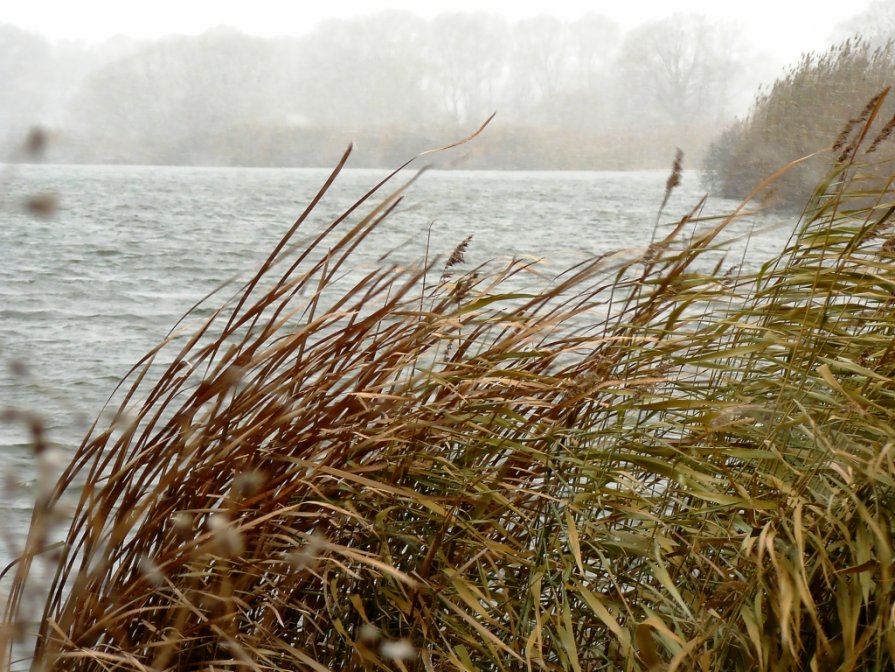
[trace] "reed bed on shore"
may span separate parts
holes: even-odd
[[[705,670],[884,670],[895,662],[892,529],[895,493],[895,231],[890,226],[895,203],[869,200],[858,169],[859,148],[873,139],[856,136],[855,151],[818,190],[786,249],[752,274],[697,262],[723,245],[726,227],[741,213],[702,221],[698,205],[635,257],[600,256],[548,279],[529,261],[466,269],[463,242],[447,260],[408,269],[384,266],[335,285],[370,232],[387,224],[408,183],[373,205],[380,186],[320,234],[296,246],[291,240],[313,214],[315,199],[248,284],[190,333],[162,343],[133,369],[113,421],[93,427],[55,488],[36,503],[26,554],[18,564],[6,614],[6,641],[13,639],[33,565],[49,561],[56,570],[39,622],[33,667],[42,670]],[[69,500],[70,529],[63,544],[49,547],[48,527]],[[320,193],[332,187],[347,154]]]

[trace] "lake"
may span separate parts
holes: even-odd
[[[2,171],[0,246],[0,373],[0,407],[7,417],[0,425],[0,467],[5,478],[0,491],[3,524],[0,563],[5,566],[26,528],[38,471],[21,413],[38,414],[62,458],[73,451],[123,375],[154,344],[165,337],[180,316],[206,294],[231,278],[247,279],[326,179],[327,170],[9,165]],[[488,172],[432,170],[413,184],[398,208],[359,252],[353,272],[382,263],[412,264],[437,255],[446,258],[460,241],[472,234],[466,266],[517,256],[543,259],[548,273],[600,253],[623,249],[635,255],[649,243],[665,188],[666,172]],[[319,230],[386,175],[385,171],[345,170],[308,223],[308,231]],[[704,196],[697,172],[687,172],[664,212],[660,233]],[[780,217],[788,226],[752,237],[746,254],[752,265],[780,251],[793,226],[792,218]],[[58,194],[59,210],[47,219],[27,214],[20,205],[27,197],[45,193]],[[709,199],[705,212],[729,212],[737,202]],[[741,262],[742,243],[728,254],[731,266]],[[744,233],[756,223],[744,218],[733,230]],[[383,190],[383,196],[413,174],[408,172]]]

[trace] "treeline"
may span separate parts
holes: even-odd
[[[27,124],[44,123],[54,129],[50,158],[57,161],[245,165],[329,165],[348,140],[357,140],[360,165],[391,165],[414,152],[467,132],[497,110],[496,124],[463,164],[472,167],[529,168],[621,168],[665,166],[675,145],[683,145],[690,156],[698,156],[715,130],[727,123],[749,95],[755,74],[743,66],[743,48],[732,27],[692,15],[677,15],[643,24],[625,33],[605,16],[593,15],[566,22],[547,17],[513,22],[489,14],[446,14],[427,21],[408,13],[392,11],[355,19],[328,21],[302,38],[257,38],[222,28],[194,37],[170,37],[146,43],[107,45],[101,51],[52,46],[40,38],[6,28],[0,46],[0,67],[10,84],[3,94],[16,113],[1,121],[0,138],[6,137],[7,155]]]

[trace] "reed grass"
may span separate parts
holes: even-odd
[[[335,285],[368,234],[386,223],[409,183],[374,204],[372,191],[345,216],[299,246],[291,242],[339,173],[348,155],[248,285],[188,334],[159,344],[133,369],[113,422],[93,426],[55,488],[35,506],[26,553],[18,565],[5,619],[14,633],[34,564],[49,561],[56,570],[39,621],[34,670],[719,670],[885,670],[895,661],[892,530],[895,495],[895,230],[890,228],[895,203],[867,200],[858,164],[863,137],[816,193],[787,247],[753,274],[702,261],[723,246],[726,228],[742,213],[700,220],[698,206],[634,259],[605,254],[551,277],[529,261],[462,271],[464,240],[446,264],[432,261],[415,268],[381,267]],[[65,544],[48,549],[47,527],[57,508],[74,498]]]
[[[728,128],[709,148],[705,160],[707,183],[716,194],[739,199],[758,181],[781,165],[805,156],[797,170],[793,170],[775,183],[775,194],[779,204],[792,209],[799,209],[836,162],[844,160],[851,149],[852,131],[877,132],[895,113],[895,100],[881,92],[892,85],[895,72],[895,44],[874,45],[856,36],[834,46],[825,52],[806,54],[769,87],[758,94],[747,117]],[[881,148],[890,162],[894,158],[890,143]],[[876,127],[866,123],[871,113],[878,115]],[[820,148],[829,147],[832,141],[832,152],[816,152]],[[878,145],[863,148],[873,154]]]

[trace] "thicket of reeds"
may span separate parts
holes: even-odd
[[[774,183],[774,190],[779,203],[791,208],[800,208],[847,148],[845,138],[835,140],[845,119],[851,119],[851,126],[862,126],[872,105],[865,107],[865,102],[885,88],[895,83],[895,46],[891,43],[876,47],[858,37],[843,42],[820,54],[807,53],[767,89],[759,92],[747,117],[735,123],[712,144],[706,156],[707,181],[713,193],[733,198],[743,198],[753,185],[784,164],[814,154]],[[889,99],[877,112],[875,132],[880,132],[886,124],[895,125],[895,101]],[[873,150],[892,159],[895,155],[888,143]],[[835,152],[816,153],[818,149],[836,143]]]
[[[461,245],[449,259],[409,268],[385,266],[337,283],[372,230],[385,226],[408,184],[371,206],[378,188],[318,235],[293,245],[314,214],[315,198],[248,284],[190,333],[163,342],[134,368],[114,420],[92,428],[54,489],[37,502],[25,555],[12,569],[16,576],[6,612],[8,644],[33,618],[38,624],[35,670],[702,670],[886,670],[895,662],[893,559],[895,476],[895,202],[868,202],[858,165],[872,140],[864,126],[852,129],[853,150],[817,192],[786,248],[754,273],[729,269],[737,260],[712,263],[741,210],[723,218],[699,219],[699,206],[658,235],[639,257],[604,255],[550,277],[529,261],[467,269]],[[56,569],[42,611],[28,615],[29,576],[45,562]],[[64,544],[51,544],[51,526],[63,515],[72,521]],[[347,155],[320,192],[331,188]]]

